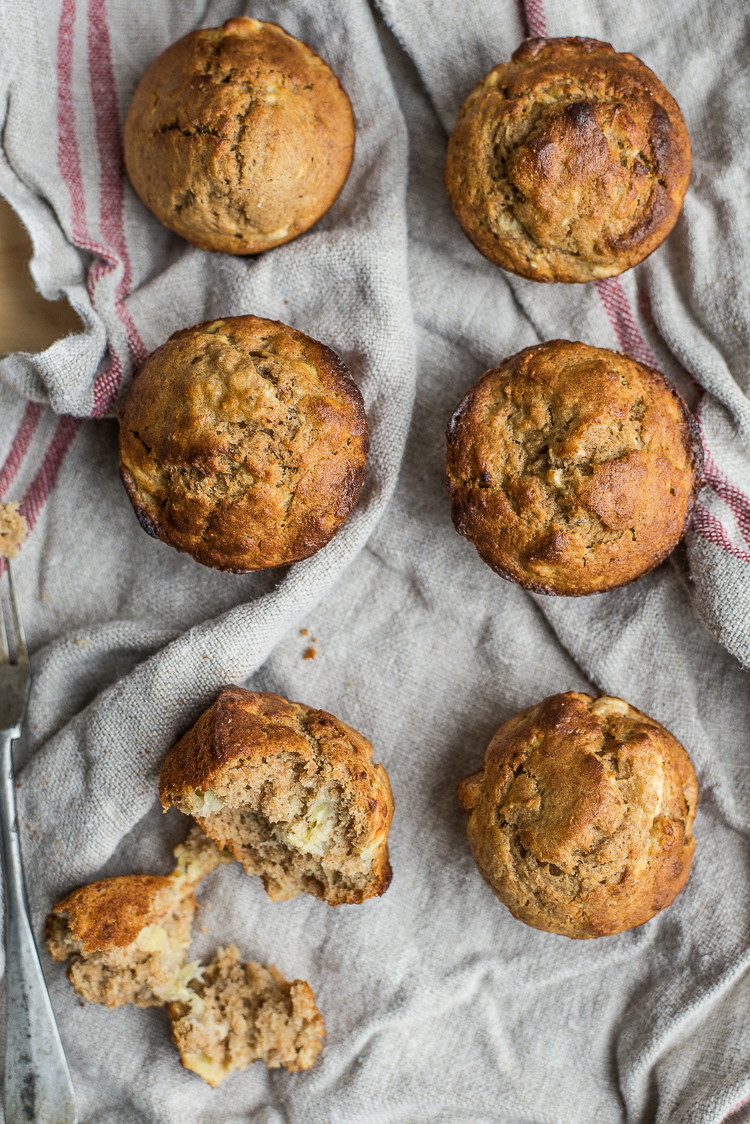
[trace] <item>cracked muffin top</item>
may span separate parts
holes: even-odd
[[[702,451],[697,424],[680,396],[662,375],[624,355],[570,341],[558,340],[526,348],[486,373],[464,396],[448,426],[447,476],[454,527],[474,543],[482,559],[503,577],[539,593],[579,595],[609,590],[641,576],[662,561],[679,541],[689,521],[702,471]]]
[[[676,222],[691,175],[690,141],[679,106],[650,69],[630,53],[617,53],[608,43],[576,37],[525,40],[507,63],[499,64],[476,86],[463,105],[450,139],[445,174],[446,191],[462,229],[480,252],[492,262],[520,276],[539,281],[580,282],[617,275],[637,264],[659,246]]]
[[[330,713],[289,701],[273,693],[252,691],[232,685],[223,687],[216,700],[168,753],[160,775],[160,797],[165,810],[172,806],[194,817],[206,834],[242,864],[248,874],[260,876],[269,896],[277,902],[304,892],[333,905],[358,903],[386,892],[392,878],[387,843],[394,806],[389,780],[383,766],[372,761],[372,745],[363,735]]]
[[[611,935],[644,923],[672,902],[687,882],[695,846],[692,830],[698,795],[695,773],[687,752],[664,727],[620,699],[572,692],[550,697],[510,719],[496,733],[487,750],[482,770],[460,782],[457,793],[466,816],[469,840],[478,869],[492,890],[516,918],[538,929],[580,939]]]
[[[334,73],[310,48],[274,24],[236,16],[221,27],[194,31],[170,46],[152,62],[137,87],[126,120],[124,138],[125,163],[131,182],[143,202],[166,226],[202,249],[238,254],[253,254],[293,239],[317,222],[336,200],[348,176],[353,158],[355,131],[351,104]]]
[[[363,484],[369,439],[367,420],[361,395],[344,364],[326,346],[279,322],[247,316],[209,322],[177,332],[147,359],[124,396],[119,411],[121,477],[144,530],[208,566],[235,573],[289,564],[311,556],[336,534],[352,510]]]

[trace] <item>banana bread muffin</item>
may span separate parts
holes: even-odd
[[[353,158],[355,130],[351,104],[334,73],[310,48],[274,24],[236,16],[220,27],[191,32],[155,58],[137,87],[125,122],[124,159],[132,185],[144,203],[167,227],[202,249],[249,255],[289,241],[311,227],[333,204],[346,181]]]
[[[464,103],[449,142],[444,185],[463,231],[483,255],[506,270],[536,281],[582,282],[617,275],[641,261],[661,244],[676,222],[690,178],[691,156],[687,130],[679,107],[652,71],[632,54],[615,52],[611,45],[588,38],[526,39],[508,62],[499,64],[478,84]]]
[[[386,770],[372,762],[372,746],[361,734],[326,712],[288,701],[277,695],[228,686],[222,689],[217,699],[168,754],[161,772],[160,793],[164,809],[172,805],[195,818],[206,833],[242,863],[248,874],[259,874],[271,899],[284,900],[306,892],[333,905],[355,903],[385,892],[391,880],[387,841],[393,810],[393,801]]]
[[[238,573],[279,566],[307,558],[329,542],[346,520],[359,495],[364,479],[369,433],[362,396],[345,366],[329,348],[281,323],[250,315],[204,323],[178,332],[148,357],[123,397],[119,412],[121,477],[142,527],[149,533],[207,566]]]
[[[75,991],[85,999],[112,1008],[131,1002],[141,1007],[161,1005],[170,1000],[194,998],[184,989],[198,969],[197,963],[186,964],[192,923],[197,906],[194,891],[199,881],[221,863],[232,861],[196,828],[192,829],[186,841],[174,850],[178,865],[170,876],[140,874],[109,878],[80,887],[56,903],[46,923],[46,945],[55,962],[71,959],[66,973]]]
[[[644,923],[672,902],[687,882],[695,845],[692,830],[698,794],[695,772],[686,751],[664,727],[620,699],[571,692],[552,696],[510,719],[496,733],[487,750],[482,770],[459,783],[457,795],[468,818],[468,835],[475,862],[485,881],[515,917],[538,929],[580,939],[611,935]]]
[[[473,542],[482,559],[502,576],[538,593],[576,595],[605,591],[635,579],[659,564],[678,542],[687,527],[701,479],[703,461],[698,426],[680,396],[661,374],[621,354],[579,343],[557,340],[526,348],[483,375],[460,402],[448,426],[447,479],[455,528]]]
[[[177,1001],[169,1003],[172,1037],[179,1050],[183,1066],[197,1074],[215,1088],[232,1072],[244,1069],[256,1060],[262,1060],[268,1068],[284,1067],[291,1072],[310,1069],[320,1051],[325,1030],[309,984],[302,980],[286,981],[274,966],[267,968],[255,962],[240,964],[238,950],[231,945],[228,949],[219,948],[213,961],[201,969],[189,986],[192,1001]]]

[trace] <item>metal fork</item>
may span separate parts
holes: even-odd
[[[19,613],[11,565],[7,562],[10,613],[0,600],[0,835],[6,914],[6,962],[5,969],[7,1004],[4,1098],[5,1124],[78,1124],[72,1083],[41,967],[30,924],[22,870],[15,802],[12,741],[20,736],[29,693],[30,675],[26,643]]]

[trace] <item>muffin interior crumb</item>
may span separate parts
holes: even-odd
[[[160,794],[164,808],[174,806],[195,817],[205,833],[242,863],[247,873],[260,876],[272,900],[288,899],[304,891],[332,905],[356,903],[385,892],[392,878],[387,843],[394,803],[385,769],[372,761],[372,745],[357,731],[329,713],[292,702],[270,692],[255,692],[232,685],[223,688],[215,701],[169,752],[161,771]]]
[[[254,1061],[261,1060],[270,1068],[284,1067],[293,1072],[310,1068],[321,1049],[324,1026],[309,985],[300,979],[289,983],[273,966],[267,968],[255,962],[240,963],[237,947],[218,948],[215,957],[189,985],[199,1004],[171,1003],[169,1007],[173,1040],[178,1047],[183,1065],[215,1087],[233,1071],[244,1069]]]
[[[216,808],[221,799],[211,790],[189,797],[183,810],[196,816],[204,830],[238,859],[248,873],[260,875],[269,894],[274,900],[284,900],[305,892],[323,899],[345,897],[349,900],[361,900],[370,885],[373,852],[366,844],[367,828],[339,785],[331,784],[325,761],[318,759],[318,771],[310,772],[309,763],[287,754],[260,768],[240,765],[222,789],[231,801],[209,815],[198,811],[199,806]]]

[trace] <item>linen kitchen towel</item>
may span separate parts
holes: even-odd
[[[34,687],[19,755],[22,840],[35,930],[58,895],[92,877],[138,870],[163,872],[187,821],[156,804],[157,775],[167,749],[227,682],[243,683],[330,710],[366,733],[390,775],[397,805],[391,839],[394,882],[384,898],[337,910],[306,897],[276,904],[233,863],[205,881],[192,956],[209,955],[222,942],[311,982],[328,1029],[324,1051],[311,1072],[293,1075],[255,1065],[214,1091],[179,1066],[163,1010],[80,1006],[61,969],[42,956],[79,1097],[82,1124],[205,1121],[486,1124],[720,1121],[749,1094],[750,768],[750,434],[747,247],[750,211],[744,180],[750,145],[747,28],[739,6],[600,1],[381,0],[377,9],[360,0],[159,5],[133,0],[0,1],[4,32],[0,61],[3,113],[0,188],[32,233],[34,281],[47,297],[65,294],[82,319],[82,331],[37,356],[11,355],[0,362],[0,498],[20,499],[33,532],[16,567],[33,656]],[[523,346],[557,336],[620,349],[665,371],[699,412],[707,457],[706,484],[684,546],[659,570],[620,590],[580,600],[531,595],[495,576],[452,528],[444,482],[444,429],[454,405],[482,371]],[[142,534],[117,477],[116,402],[140,360],[174,330],[205,319],[244,312],[282,320],[335,348],[364,394],[373,438],[367,482],[353,517],[323,552],[289,570],[236,576],[209,571]],[[447,136],[470,88],[527,35],[588,35],[635,53],[659,75],[685,113],[693,144],[694,178],[677,228],[650,260],[620,278],[585,286],[540,286],[508,276],[481,258],[457,228],[441,183]],[[701,783],[695,864],[687,888],[667,911],[640,929],[594,942],[576,942],[526,928],[496,901],[473,867],[454,783],[477,767],[494,729],[517,709],[570,688],[620,695],[667,725],[690,751]],[[204,253],[165,230],[135,197],[121,170],[121,127],[134,87],[151,59],[182,33],[241,14],[277,21],[326,59],[352,98],[358,127],[354,167],[341,197],[324,219],[300,239],[251,260]]]

